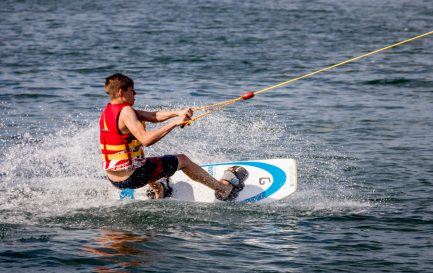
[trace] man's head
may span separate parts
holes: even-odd
[[[132,79],[127,76],[126,76],[122,74],[118,73],[110,76],[105,79],[105,91],[109,96],[111,100],[115,99],[119,97],[119,90],[122,90],[123,92],[127,92],[129,88],[134,88],[134,83]],[[133,89],[134,93],[136,92]]]

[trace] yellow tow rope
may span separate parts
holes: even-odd
[[[234,99],[224,101],[200,107],[196,108],[193,108],[194,111],[198,111],[202,110],[209,109],[208,111],[200,115],[195,117],[188,121],[184,122],[184,125],[188,125],[197,120],[205,116],[222,109],[223,108],[238,101],[243,100],[249,99],[253,97],[258,94],[266,92],[274,89],[294,82],[314,75],[337,67],[344,65],[369,56],[377,53],[383,51],[390,49],[426,36],[433,34],[433,30],[425,33],[405,40],[376,50],[370,52],[359,56],[315,71],[292,79],[254,92],[248,92],[241,96]]]

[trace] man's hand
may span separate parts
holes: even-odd
[[[190,108],[185,108],[187,109],[180,110],[177,114],[179,117],[177,121],[177,125],[181,127],[182,129],[185,125],[185,122],[190,121],[193,114],[193,110]],[[188,123],[187,125],[189,125]]]
[[[177,116],[182,117],[182,116],[186,116],[190,118],[193,116],[193,110],[190,108],[184,108],[186,109],[179,110],[177,114]]]

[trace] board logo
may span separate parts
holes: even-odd
[[[271,181],[272,180],[268,177],[261,177],[263,178],[259,178],[259,183],[260,185],[264,185],[270,183]]]

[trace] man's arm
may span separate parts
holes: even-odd
[[[144,146],[149,146],[157,142],[165,136],[172,130],[176,127],[182,125],[186,121],[190,119],[187,115],[182,115],[177,119],[157,129],[150,131],[146,131],[137,116],[136,112],[132,107],[128,107],[128,106],[123,108],[120,114],[118,124],[119,128],[122,133],[130,133],[136,137]]]
[[[189,108],[187,108],[182,110],[176,111],[158,111],[152,112],[137,110],[135,110],[137,117],[140,121],[145,121],[157,123],[158,122],[162,122],[177,116],[181,116],[186,115],[190,118],[193,114],[193,111]]]
[[[179,117],[186,114],[187,115],[191,117],[192,115],[192,110],[188,108],[183,110],[175,111],[158,111],[152,112],[137,110],[135,110],[136,115],[137,113],[137,118],[141,121],[158,122],[162,122],[175,117]]]

